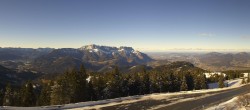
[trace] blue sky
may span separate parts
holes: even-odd
[[[64,48],[62,47],[78,48],[84,45],[93,44],[113,46],[130,46],[143,51],[163,51],[171,49],[234,49],[243,50],[250,49],[250,0],[148,0],[62,0],[0,0],[0,47],[30,47],[34,48],[41,47],[45,47]]]

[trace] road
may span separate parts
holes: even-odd
[[[250,92],[250,84],[240,87],[232,89],[228,89],[220,91],[216,91],[204,93],[186,94],[182,94],[174,95],[167,97],[163,97],[159,99],[150,98],[145,100],[141,100],[128,103],[116,102],[119,104],[115,104],[112,106],[106,106],[110,103],[103,103],[103,106],[97,109],[106,110],[146,110],[150,109],[159,110],[198,110],[223,102],[232,98],[236,96]],[[50,106],[38,107],[0,107],[0,109],[11,110],[17,110],[15,109],[22,110],[47,110],[56,109],[54,110],[61,109],[69,109],[86,110],[84,109],[91,110],[95,110],[95,108],[90,108],[95,106],[97,105],[94,105],[84,106],[84,101],[81,106],[81,103],[77,104],[71,104]],[[89,109],[85,107],[90,107]],[[139,99],[140,97],[137,98]]]
[[[166,99],[162,100],[149,100],[139,101],[134,103],[124,104],[119,104],[119,105],[104,107],[100,109],[103,110],[144,110],[148,109],[165,110],[197,110],[205,108],[219,103],[230,99],[238,95],[248,93],[250,92],[250,85],[247,85],[237,88],[226,90],[214,93],[203,93],[190,95],[180,96],[183,99],[188,98],[195,97],[198,99],[185,101],[173,104],[170,103],[175,101],[176,100],[172,100],[170,101]],[[198,98],[201,97],[203,98]]]

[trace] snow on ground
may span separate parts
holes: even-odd
[[[230,100],[227,101],[214,106],[210,107],[204,110],[250,110],[249,103],[248,106],[244,106],[241,104],[246,103],[243,101],[246,101],[248,97],[246,96],[250,96],[250,93],[247,94],[243,96],[239,96],[235,97]],[[245,97],[247,98],[244,98]],[[249,102],[249,99],[248,100]]]
[[[212,76],[216,74],[219,75],[223,75],[225,78],[226,74],[225,73],[217,72],[213,72],[211,73],[204,73],[206,77],[206,78],[210,78]]]
[[[242,73],[244,76],[244,77],[248,77],[248,74],[250,74],[250,73]]]
[[[227,88],[227,86],[230,87],[237,87],[241,85],[242,79],[238,78],[240,79],[228,80],[224,81],[224,84]],[[217,83],[212,83],[208,84],[209,89],[213,89],[218,88],[218,83],[216,82]]]
[[[92,109],[99,109],[103,107],[112,106],[120,104],[125,104],[132,103],[140,101],[152,99],[157,100],[167,99],[172,96],[184,95],[189,94],[208,93],[213,92],[230,89],[239,87],[241,83],[241,79],[237,79],[235,80],[231,80],[227,81],[229,86],[230,87],[222,88],[218,88],[218,84],[216,87],[216,84],[209,84],[212,89],[196,90],[188,91],[184,91],[172,93],[156,93],[145,95],[140,95],[124,97],[112,99],[101,100],[97,101],[93,101],[76,103],[61,105],[50,106],[34,107],[7,107],[5,108],[4,106],[4,109],[24,109],[22,110],[35,109],[41,110],[48,109],[67,109],[74,108],[74,110],[78,110],[87,109],[85,110]],[[189,100],[194,100],[198,98],[189,98],[187,99],[181,99],[171,104]],[[160,105],[157,107],[161,107],[161,105]]]
[[[240,105],[243,103],[245,103],[241,101],[246,101],[247,99],[249,103],[250,99],[249,101],[250,96],[250,93],[247,94],[243,96],[239,96],[235,97],[230,100],[227,101],[211,107],[210,107],[205,110],[250,110],[250,107],[249,106],[247,107]],[[237,79],[235,80],[231,80],[223,82],[225,83],[225,85],[228,83],[229,88],[233,88],[241,86],[242,79]],[[218,88],[218,84],[214,83],[213,83],[209,85],[209,88]],[[245,100],[244,98],[245,96]],[[242,103],[240,104],[238,103]]]
[[[235,97],[230,100],[219,104],[208,108],[205,110],[224,110],[225,108],[225,110],[230,107],[232,110],[238,110],[243,109],[237,106],[236,105],[236,100],[239,98]]]
[[[176,104],[181,102],[195,100],[199,99],[209,96],[211,96],[211,94],[205,94],[205,95],[198,97],[187,98],[178,100],[173,102],[169,104],[160,105],[153,107],[150,109],[148,110],[154,110],[158,109],[171,105]]]
[[[132,103],[140,101],[152,99],[156,100],[167,99],[172,96],[187,94],[191,94],[204,93],[214,92],[224,90],[235,88],[241,86],[241,80],[243,79],[237,79],[233,80],[225,81],[225,84],[228,83],[228,87],[222,88],[218,88],[218,84],[217,86],[215,86],[216,84],[214,83],[209,85],[214,87],[213,88],[213,89],[198,90],[188,91],[184,91],[173,93],[157,93],[145,95],[141,95],[125,97],[113,99],[109,99],[105,100],[88,102],[78,103],[77,104],[78,107],[75,107],[75,104],[69,104],[65,105],[65,107],[74,106],[75,109],[73,110],[79,110],[84,109],[88,110],[89,109],[99,109],[103,107],[112,106],[120,104],[125,104]],[[170,104],[178,103],[184,101],[191,100],[195,100],[198,98],[189,98],[187,99],[182,99],[172,103]],[[156,106],[156,108],[160,108],[163,106],[167,106],[165,105],[158,105],[160,106]],[[206,96],[198,97],[200,98],[208,96],[209,95],[204,95]],[[79,107],[81,108],[78,108]]]
[[[154,94],[143,96],[137,95],[139,96],[132,96],[121,98],[116,98],[115,100],[111,99],[109,100],[105,100],[101,101],[104,103],[93,104],[94,106],[89,105],[85,106],[82,106],[80,103],[78,108],[75,104],[72,104],[71,107],[67,105],[66,109],[67,108],[73,108],[67,110],[85,110],[100,109],[104,107],[113,106],[120,104],[127,104],[134,103],[139,101],[148,100],[152,99],[155,100],[169,99],[169,101],[176,100],[176,98],[174,99],[169,98],[174,95],[179,95],[175,93],[160,93],[158,94]],[[185,101],[194,100],[205,97],[209,96],[208,94],[197,98],[197,97],[181,99],[182,100],[178,100],[166,105],[159,105],[152,108],[151,108],[152,110],[164,107],[165,106],[171,105],[177,103]],[[183,94],[193,94],[190,92],[186,92]],[[124,101],[124,98],[128,98],[126,99]],[[197,93],[199,93],[198,91]],[[97,102],[99,102],[98,100]]]

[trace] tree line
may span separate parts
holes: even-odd
[[[155,93],[175,92],[182,91],[192,90],[207,89],[207,80],[204,74],[202,69],[194,67],[179,67],[178,65],[175,67],[169,67],[163,66],[150,70],[148,70],[144,67],[141,72],[131,73],[121,73],[116,66],[112,71],[105,73],[101,73],[87,72],[82,64],[79,69],[73,69],[64,73],[60,75],[54,80],[42,84],[38,87],[33,83],[29,81],[25,84],[19,89],[13,89],[11,85],[7,85],[5,89],[0,91],[0,104],[7,106],[37,106],[54,105],[72,103],[88,101],[93,101],[113,98],[130,96],[135,95],[141,95]]]

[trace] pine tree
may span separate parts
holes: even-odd
[[[32,83],[29,81],[24,85],[22,93],[22,103],[21,101],[22,105],[23,106],[27,106],[25,107],[34,106],[36,103],[36,98],[33,87]]]
[[[219,77],[219,83],[218,81],[219,85],[219,88],[223,88],[225,86],[224,83],[224,75],[222,73]]]
[[[129,81],[128,76],[127,74],[125,78],[125,76],[121,79],[123,79],[121,85],[122,92],[121,96],[124,97],[129,95]]]
[[[205,75],[203,75],[199,69],[195,71],[197,72],[193,75],[194,79],[194,89],[198,90],[201,89],[206,89],[207,88],[207,84]]]
[[[161,74],[158,76],[160,76],[159,80],[160,88],[160,92],[169,92],[170,85],[169,84],[168,74]]]
[[[199,76],[194,76],[194,89],[197,90],[201,89],[200,85],[201,85],[200,81],[199,77],[200,78]]]
[[[80,66],[79,76],[78,81],[79,79],[78,88],[76,94],[78,94],[78,99],[80,100],[76,100],[80,102],[89,100],[88,91],[88,85],[89,87],[87,80],[86,80],[88,76],[86,72],[86,70],[83,64]]]
[[[151,74],[150,79],[151,83],[150,84],[150,93],[155,93],[159,92],[158,79],[158,75],[160,75],[155,72],[156,71],[151,71],[150,74]]]
[[[68,82],[69,88],[69,92],[68,94],[70,95],[70,99],[69,103],[75,103],[80,101],[82,97],[79,97],[80,91],[81,90],[80,85],[80,78],[79,76],[76,68],[73,68],[71,72],[68,73],[70,74],[66,74],[66,77],[68,78],[64,79]]]
[[[50,99],[51,101],[50,97],[51,93],[51,89],[50,85],[45,84],[42,89],[41,92],[41,93],[38,100],[38,105],[41,106],[50,105]]]
[[[70,78],[71,74],[69,71],[66,71],[64,74],[58,77],[57,78],[54,83],[54,84],[51,88],[52,92],[51,90],[51,105],[64,104],[70,103],[71,101],[72,96],[72,92],[71,79],[73,78]]]
[[[0,93],[0,106],[4,105],[3,104],[4,92],[1,88]]]
[[[182,80],[181,86],[180,89],[182,91],[187,91],[188,90],[188,86],[187,85],[185,75]]]
[[[137,73],[138,75],[138,80],[139,86],[138,84],[139,93],[137,94],[141,95],[145,94],[144,91],[145,87],[144,82],[144,74],[142,73]]]
[[[101,100],[105,99],[107,97],[109,97],[104,94],[108,94],[106,95],[110,94],[106,92],[108,91],[105,91],[107,87],[107,82],[104,78],[104,76],[99,74],[100,75],[92,76],[91,75],[91,79],[93,86],[94,92],[95,90],[96,99]]]
[[[9,106],[13,105],[13,96],[12,89],[10,84],[7,84],[4,95],[3,101],[3,105],[5,106]]]
[[[54,84],[51,88],[52,89],[51,94],[51,105],[65,104],[70,103],[70,100],[71,96],[70,98],[71,94],[70,96],[71,91],[70,93],[70,88],[66,79],[65,80],[65,76],[60,76],[62,77],[58,77]]]
[[[109,98],[114,98],[122,96],[121,95],[121,90],[122,92],[121,87],[121,75],[117,66],[116,66],[114,70],[113,71],[112,73],[111,71],[110,79],[108,83],[107,89],[108,95],[111,97]]]
[[[63,89],[62,85],[58,84],[59,81],[56,81],[54,85],[53,85],[51,89],[52,89],[50,99],[51,97],[51,102],[50,100],[51,105],[63,104],[65,102],[64,99],[65,97],[63,93],[63,91],[62,87]]]
[[[189,71],[186,75],[186,79],[188,87],[188,90],[193,90],[194,88],[194,78],[190,72]]]
[[[199,76],[201,77],[201,88],[203,89],[207,89],[208,87],[206,79],[206,76],[204,75]]]
[[[128,85],[129,89],[129,95],[131,96],[132,95],[136,95],[140,94],[140,88],[141,84],[140,86],[141,82],[140,84],[140,79],[138,75],[139,74],[132,74],[129,79],[128,84],[129,82],[129,87]]]
[[[143,76],[143,82],[142,80],[143,84],[143,90],[144,94],[149,94],[150,92],[150,82],[149,73],[147,72],[146,71],[145,67],[143,67],[143,74],[142,72]]]
[[[173,73],[171,72],[169,78],[168,82],[169,80],[169,85],[171,85],[169,88],[169,92],[175,92],[176,91],[175,88],[176,90],[175,85],[176,87],[175,81],[175,77]]]
[[[22,97],[20,90],[16,90],[18,91],[13,91],[13,104],[14,102],[13,106],[21,106],[22,104],[21,100],[23,99],[21,99]]]
[[[96,96],[95,92],[91,78],[89,82],[88,81],[87,94],[88,92],[87,96],[88,94],[87,100],[90,101],[96,100]]]
[[[247,83],[249,83],[250,81],[250,74],[248,72]]]
[[[246,82],[245,83],[245,78],[243,77],[241,84],[245,84]]]

